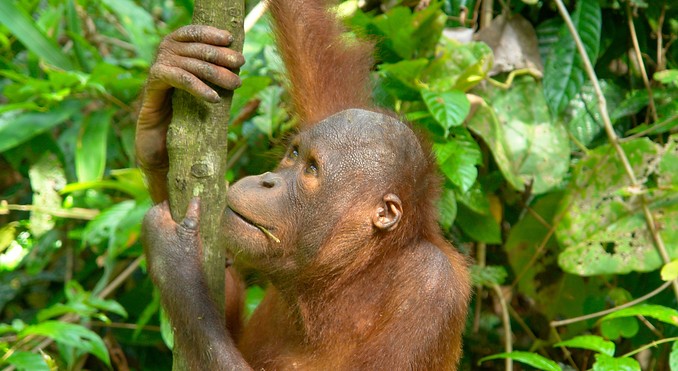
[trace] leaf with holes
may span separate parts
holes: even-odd
[[[622,274],[634,271],[645,272],[658,269],[663,263],[648,231],[638,190],[630,187],[630,181],[612,146],[604,145],[592,151],[574,167],[572,178],[561,202],[559,213],[565,214],[556,229],[556,234],[560,244],[564,248],[559,257],[559,264],[565,271],[585,276],[600,274]],[[670,256],[674,258],[678,257],[678,194],[672,185],[676,176],[671,173],[676,149],[677,136],[673,136],[664,148],[644,138],[623,143],[622,148],[628,157],[633,170],[640,182],[657,182],[657,187],[645,191],[645,197],[657,224]]]
[[[569,168],[569,143],[566,130],[560,122],[551,118],[540,85],[535,83],[531,77],[516,78],[510,90],[488,90],[484,92],[487,102],[479,107],[473,116],[467,120],[469,128],[483,139],[488,146],[505,179],[518,191],[523,191],[526,184],[532,184],[532,192],[538,194],[544,193],[560,185]]]

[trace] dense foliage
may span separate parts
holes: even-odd
[[[440,202],[440,221],[449,239],[472,258],[476,292],[466,334],[463,369],[501,369],[511,359],[536,369],[678,370],[678,129],[678,6],[670,0],[572,0],[559,9],[557,1],[476,2],[471,0],[420,1],[392,0],[342,3],[336,10],[355,35],[370,37],[377,43],[374,98],[428,134],[446,184]],[[4,0],[0,2],[0,349],[0,366],[27,370],[99,368],[169,369],[171,337],[156,294],[145,273],[139,238],[140,221],[151,204],[133,157],[135,102],[161,36],[190,20],[192,0]],[[229,138],[229,180],[273,168],[285,136],[293,126],[281,66],[264,17],[246,33],[244,83],[235,95]],[[262,288],[251,286],[246,304],[251,311],[261,297]],[[564,20],[569,12],[577,38],[573,38]]]

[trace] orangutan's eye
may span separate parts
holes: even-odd
[[[308,162],[308,165],[304,168],[304,173],[311,176],[317,177],[318,175],[318,170],[319,168],[316,160],[312,159]]]

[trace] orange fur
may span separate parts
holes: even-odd
[[[362,108],[367,109],[372,106],[369,84],[370,72],[373,63],[372,56],[372,44],[362,41],[347,41],[341,36],[345,31],[339,20],[327,11],[327,4],[323,1],[298,0],[268,1],[274,21],[274,30],[279,50],[286,67],[291,85],[290,89],[296,114],[300,117],[300,130],[333,114],[349,108]]]

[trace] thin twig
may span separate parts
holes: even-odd
[[[630,31],[632,43],[636,58],[638,62],[643,82],[648,93],[649,102],[648,107],[654,123],[658,120],[652,89],[648,78],[640,48],[637,37],[637,35],[634,24],[630,5],[630,1],[626,1],[627,13],[627,18],[628,26]]]
[[[623,355],[619,358],[625,358],[630,357],[641,352],[642,351],[661,344],[676,341],[678,340],[678,337],[670,337],[672,338],[668,338],[657,340],[645,345],[635,349],[630,352]]]
[[[495,284],[492,287],[496,294],[499,300],[502,311],[502,318],[504,331],[505,343],[505,352],[510,354],[513,350],[512,343],[512,333],[510,320],[510,316],[507,304],[500,286]],[[513,371],[513,360],[510,358],[505,358],[505,369],[508,371]]]
[[[474,333],[478,333],[480,325],[480,318],[482,306],[483,289],[483,285],[478,285],[477,288],[476,300],[476,304],[474,313],[473,330]],[[486,244],[482,242],[478,242],[476,245],[476,263],[482,270],[486,265]]]
[[[57,208],[49,208],[32,205],[28,205],[8,204],[6,200],[0,200],[0,215],[7,214],[11,211],[27,211],[48,214],[56,217],[65,218],[87,220],[91,220],[99,214],[99,210],[92,209],[78,208],[65,209]]]
[[[651,292],[639,298],[618,306],[609,309],[594,313],[586,315],[565,320],[557,321],[552,321],[550,324],[551,327],[557,327],[583,321],[590,319],[599,317],[633,306],[646,300],[656,295],[665,289],[676,281],[667,281],[659,287]]]
[[[666,8],[666,1],[664,1],[661,10],[659,18],[657,24],[657,71],[661,71],[665,69],[664,63],[664,59],[663,40],[663,36],[662,32],[663,26],[665,20]]]
[[[591,62],[587,54],[581,39],[562,0],[554,0],[563,19],[571,35],[574,40],[588,76],[594,88],[597,98],[598,108],[601,115],[606,133],[611,144],[615,150],[631,183],[634,188],[641,188],[642,186],[638,181],[627,157],[619,142],[619,139],[614,129],[608,113],[606,100],[599,83]],[[641,194],[640,199],[647,224],[653,238],[655,245],[665,264],[669,263],[671,260],[662,238],[659,234],[654,218],[650,211],[645,197]],[[674,293],[678,299],[678,280],[673,281]]]

